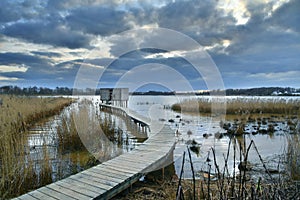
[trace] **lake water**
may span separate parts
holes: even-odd
[[[252,172],[258,176],[264,171],[263,164],[261,158],[268,169],[284,170],[283,159],[282,155],[287,151],[287,133],[289,136],[289,128],[286,121],[285,116],[281,118],[276,116],[265,115],[259,116],[267,119],[271,122],[276,121],[276,126],[273,134],[251,134],[256,122],[248,123],[245,128],[250,134],[245,135],[232,140],[227,136],[220,138],[219,135],[226,132],[220,125],[220,118],[207,115],[193,115],[174,112],[169,108],[174,104],[192,98],[205,98],[210,99],[211,97],[202,96],[198,97],[182,96],[131,96],[129,102],[129,108],[134,110],[148,117],[162,119],[171,126],[175,133],[178,129],[177,140],[177,145],[174,153],[175,169],[178,176],[181,169],[183,151],[187,150],[188,143],[193,140],[197,142],[200,147],[199,152],[192,152],[192,162],[198,177],[202,175],[202,172],[208,172],[210,167],[213,174],[214,170],[212,147],[215,151],[216,162],[222,171],[225,163],[229,148],[228,170],[231,175],[238,172],[238,166],[240,162],[240,148],[244,153],[252,140],[254,143],[250,149],[248,158],[253,169]],[[299,99],[299,97],[242,97],[228,96],[227,100],[239,98],[246,100],[255,98],[263,101],[268,100],[274,100],[283,99],[287,101]],[[186,157],[186,162],[183,176],[186,178],[191,178],[190,160]],[[262,129],[268,127],[268,123],[261,125]],[[234,142],[236,145],[236,155],[234,155]],[[234,117],[228,121],[234,124]],[[208,156],[211,162],[207,162]],[[207,133],[206,137],[202,136]],[[229,149],[230,139],[231,145]]]

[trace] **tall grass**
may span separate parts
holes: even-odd
[[[116,137],[116,131],[114,123],[110,118],[110,114],[106,114],[103,116],[98,115],[98,108],[93,105],[91,101],[85,99],[79,103],[78,110],[74,109],[68,114],[71,116],[63,116],[62,123],[58,128],[59,149],[60,149],[62,153],[67,153],[73,151],[77,151],[86,150],[92,154],[95,158],[101,162],[105,161],[120,154],[122,149],[115,148],[113,144]]]
[[[300,112],[300,100],[296,99],[268,99],[252,98],[248,99],[242,98],[228,99],[226,103],[216,97],[212,97],[211,99],[206,98],[194,100],[189,100],[179,103],[172,105],[172,110],[177,111],[197,113],[210,113],[213,111],[219,112],[217,111],[223,112],[224,107],[226,110],[226,114],[234,114],[253,113],[253,114],[257,113],[280,114],[295,115]]]
[[[77,151],[86,150],[86,149],[81,140],[76,128],[75,122],[73,117],[68,117],[64,116],[61,121],[61,123],[57,128],[57,135],[58,139],[59,149],[62,154],[70,152]]]
[[[73,100],[62,98],[35,98],[1,95],[0,97],[4,103],[0,107],[0,194],[0,198],[9,198],[23,193],[36,187],[40,184],[44,184],[49,183],[49,169],[49,159],[45,158],[42,164],[45,167],[42,167],[39,174],[37,174],[30,155],[28,155],[29,149],[27,137],[28,128],[32,126],[34,123],[52,115],[57,114],[66,106],[70,104]]]
[[[288,136],[287,155],[287,166],[289,174],[292,180],[295,180],[300,181],[300,137],[299,133],[297,134],[290,135]]]

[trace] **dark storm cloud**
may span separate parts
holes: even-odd
[[[285,5],[284,5],[275,11],[270,17],[266,17],[266,13],[262,9],[258,9],[260,6],[249,5],[248,8],[252,15],[248,23],[240,27],[234,34],[231,45],[226,49],[227,55],[216,55],[215,51],[212,54],[216,61],[223,71],[245,71],[253,73],[260,73],[281,72],[295,70],[299,70],[299,64],[300,60],[296,53],[300,50],[299,44],[300,42],[300,34],[294,31],[298,29],[300,23],[296,23],[292,20],[300,16],[294,12],[296,7],[299,6],[299,1],[292,1]],[[288,23],[281,23],[282,19],[286,19]],[[291,22],[288,22],[288,18],[290,18]],[[287,30],[288,26],[291,30]]]
[[[131,28],[127,19],[128,12],[117,10],[114,7],[100,4],[98,5],[88,5],[90,1],[49,1],[47,5],[45,5],[38,1],[37,5],[33,4],[33,0],[22,3],[3,1],[3,6],[0,6],[0,33],[10,37],[15,37],[36,43],[67,47],[72,49],[77,48],[90,48],[89,44],[91,40],[91,36],[94,35],[108,36]]]
[[[0,63],[3,65],[8,64],[6,65],[12,64],[29,67],[25,72],[15,72],[17,71],[9,72],[1,72],[1,76],[8,78],[13,78],[13,79],[17,78],[18,80],[13,81],[21,86],[32,86],[36,85],[41,86],[55,87],[59,85],[64,85],[70,87],[74,86],[72,84],[74,81],[77,72],[80,66],[80,63],[84,61],[80,59],[60,63],[56,65],[51,64],[48,59],[44,59],[34,56],[26,55],[18,53],[4,53],[0,55]]]
[[[42,59],[38,57],[25,54],[21,53],[0,53],[0,62],[2,65],[17,64],[23,64],[27,66],[38,66],[49,65],[48,61],[44,59]]]
[[[272,10],[275,2],[264,3],[257,1],[247,1],[245,5],[249,13],[249,21],[244,24],[236,25],[237,21],[232,12],[227,13],[217,7],[219,1],[211,1],[207,0],[201,1],[151,1],[135,2],[100,0],[96,1],[86,0],[50,0],[46,1],[40,0],[31,0],[17,1],[1,0],[0,5],[0,33],[6,36],[0,39],[3,43],[9,37],[40,44],[48,44],[57,47],[66,47],[71,49],[82,48],[91,49],[95,38],[100,38],[105,41],[112,35],[137,27],[146,26],[151,24],[181,32],[194,39],[201,45],[207,48],[209,53],[222,73],[226,82],[235,83],[239,82],[249,86],[252,77],[262,77],[267,73],[271,77],[270,73],[284,73],[289,75],[291,71],[299,71],[300,17],[299,12],[300,0],[293,0],[280,6],[277,10]],[[43,81],[53,79],[61,83],[65,80],[72,81],[81,63],[85,63],[101,67],[109,64],[114,59],[110,58],[89,59],[83,60],[74,58],[80,51],[75,51],[68,62],[66,58],[58,64],[54,58],[58,59],[67,54],[41,51],[34,49],[29,50],[31,55],[23,53],[0,53],[0,65],[21,64],[29,66],[27,72],[10,72],[7,76],[21,78],[25,80],[37,80],[39,75]],[[148,55],[160,53],[160,50],[139,51],[124,55],[111,65],[110,81],[120,76],[120,72],[125,72],[129,70],[129,66],[135,66],[153,62],[172,66],[191,79],[195,78],[192,71],[184,71],[189,65],[178,58],[166,58],[162,56],[154,58],[144,58]],[[129,40],[121,37],[109,40],[111,46],[107,47],[112,56],[131,48],[138,49],[139,45],[147,43],[147,37],[143,37],[144,41]],[[180,45],[177,41],[171,42],[158,38],[152,41],[153,47],[163,43],[172,46]],[[225,40],[231,41],[226,47],[221,43]],[[245,75],[250,78],[244,80]],[[68,54],[72,54],[71,50]]]
[[[177,30],[182,30],[185,32],[190,30],[187,29],[191,28],[195,28],[192,26],[197,26],[202,25],[198,23],[204,21],[206,21],[215,11],[214,12],[215,3],[212,1],[189,1],[185,2],[181,1],[176,1],[168,4],[157,11],[157,15],[159,23],[160,24],[164,27],[165,27]]]
[[[70,15],[66,16],[66,20],[71,29],[76,30],[82,31],[86,33],[105,36],[118,33],[118,32],[125,31],[131,27],[127,25],[126,16],[126,11],[119,11],[114,9],[110,7],[105,7],[100,5],[98,6],[91,6],[81,7],[70,11]]]
[[[35,43],[50,44],[54,46],[64,46],[72,49],[76,48],[87,47],[89,46],[89,37],[79,32],[71,31],[67,27],[62,24],[53,23],[49,23],[41,21],[35,22],[29,22],[25,23],[21,22],[6,27],[3,32],[6,35],[23,39]]]
[[[37,18],[39,17],[40,13],[43,9],[42,7],[43,1],[35,0],[26,0],[22,2],[18,2],[9,0],[1,0],[0,5],[0,23],[10,22],[14,22],[19,20],[22,19],[28,19],[26,20]]]
[[[160,8],[151,10],[145,10],[149,13],[142,15],[144,17],[139,21],[142,25],[144,20],[152,19],[152,23],[158,23],[160,27],[168,28],[174,30],[179,31],[186,34],[194,39],[202,45],[211,45],[218,42],[223,39],[230,39],[232,36],[232,32],[235,31],[236,26],[235,25],[236,21],[231,15],[225,16],[221,11],[216,9],[216,2],[212,1],[177,1],[171,2]]]
[[[1,65],[5,65],[9,66],[11,64],[18,65],[22,66],[23,65],[29,68],[26,70],[28,71],[20,73],[18,72],[14,72],[2,73],[2,75],[9,75],[22,74],[22,76],[34,78],[39,78],[38,76],[42,77],[46,77],[50,75],[54,75],[57,73],[66,72],[70,71],[63,67],[67,64],[72,64],[73,69],[77,65],[73,64],[82,60],[75,60],[72,62],[67,63],[62,63],[54,66],[48,58],[41,58],[37,56],[24,54],[20,53],[0,53],[0,61]]]
[[[102,79],[106,81],[112,81],[112,80],[116,81],[123,76],[126,72],[130,72],[133,68],[145,65],[146,64],[161,64],[162,66],[166,66],[171,68],[175,70],[183,76],[188,80],[193,80],[199,78],[200,75],[194,67],[188,62],[184,58],[176,57],[169,58],[163,57],[146,58],[146,56],[150,55],[154,52],[165,52],[165,51],[154,49],[142,49],[140,50],[132,51],[125,54],[111,62],[107,69],[106,69]]]
[[[273,22],[281,26],[298,32],[299,34],[300,30],[300,17],[299,12],[300,6],[300,2],[299,0],[295,0],[286,4],[279,8],[272,19]]]

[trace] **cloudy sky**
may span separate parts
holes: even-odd
[[[85,69],[80,72],[80,68],[86,68],[90,75],[84,79],[96,79],[100,72],[103,73],[99,81],[103,87],[113,86],[120,80],[125,82],[130,80],[133,85],[136,77],[143,79],[147,78],[147,82],[139,82],[138,88],[147,83],[156,83],[166,87],[169,85],[150,78],[161,73],[160,79],[169,80],[170,84],[181,78],[187,80],[194,89],[209,89],[205,72],[199,74],[185,56],[189,50],[159,48],[163,42],[176,46],[180,46],[178,40],[166,41],[168,34],[156,39],[151,36],[151,44],[149,49],[142,49],[140,44],[146,40],[151,32],[144,33],[127,39],[128,35],[122,35],[124,31],[130,31],[142,28],[164,28],[183,34],[197,42],[207,52],[204,71],[215,71],[211,67],[214,63],[226,88],[243,88],[273,86],[293,87],[300,88],[300,0],[294,0],[171,0],[94,0],[0,0],[0,86],[7,85],[16,85],[22,87],[34,86],[51,87],[61,86],[73,87],[79,73],[85,73]],[[135,49],[128,50],[131,44],[135,44]],[[93,73],[98,75],[90,78]],[[177,72],[171,75],[172,70]]]

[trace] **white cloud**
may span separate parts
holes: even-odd
[[[15,72],[25,72],[27,71],[29,67],[24,65],[18,66],[20,65],[0,65],[0,72],[4,73]]]
[[[158,58],[170,58],[183,57],[185,52],[186,51],[170,51],[172,52],[157,53],[148,55],[144,57],[145,59]]]
[[[249,74],[248,77],[251,78],[256,78],[261,79],[272,80],[276,82],[291,80],[299,80],[300,75],[300,71],[289,71],[285,72],[277,72],[263,73]]]
[[[19,79],[20,78],[12,77],[8,77],[0,76],[0,81],[18,81]]]
[[[236,20],[236,25],[242,25],[247,23],[251,16],[251,14],[247,9],[245,2],[240,0],[224,0],[218,2],[218,8],[223,10],[225,15],[232,15]]]

